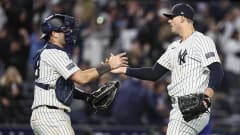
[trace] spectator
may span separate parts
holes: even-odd
[[[224,66],[226,71],[226,75],[225,76],[227,77],[228,83],[229,86],[235,88],[240,88],[240,69],[240,44],[239,46],[240,40],[240,32],[239,32],[236,30],[235,30],[230,38],[230,39],[227,40],[223,47],[223,50],[225,55],[225,59]]]
[[[2,115],[0,116],[3,121],[0,122],[5,123],[12,124],[15,123],[20,123],[24,121],[24,118],[26,121],[26,118],[23,112],[24,107],[22,105],[20,101],[22,97],[22,78],[18,71],[15,67],[10,67],[8,68],[7,68],[6,72],[1,79],[0,84],[1,91],[0,98],[0,105],[4,115]]]
[[[27,60],[27,54],[25,53],[29,52],[25,49],[28,49],[23,45],[21,43],[19,39],[14,39],[12,40],[11,40],[8,52],[7,51],[8,56],[5,62],[6,62],[6,67],[13,66],[17,68],[17,69],[20,73],[22,77],[25,77]]]
[[[10,40],[8,36],[9,36],[8,30],[5,26],[4,28],[0,29],[0,76],[2,75],[5,69],[6,62],[8,58],[8,53],[7,53],[9,46]]]

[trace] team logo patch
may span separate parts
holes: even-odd
[[[178,55],[178,61],[179,65],[181,65],[185,63],[186,63],[186,62],[185,58],[187,54],[188,54],[186,48],[183,52],[181,49]]]
[[[209,52],[205,54],[205,56],[207,59],[213,57],[215,57],[215,53],[213,52]]]
[[[71,63],[65,67],[69,70],[71,70],[74,66],[75,68],[75,64],[73,63]]]

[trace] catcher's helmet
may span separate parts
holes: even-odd
[[[49,36],[52,31],[61,32],[63,32],[65,35],[65,39],[68,44],[73,44],[74,40],[76,40],[76,33],[77,27],[78,25],[76,20],[75,22],[75,18],[71,16],[60,14],[52,14],[43,20],[41,24],[41,30],[43,34],[42,34],[41,38],[47,40]]]

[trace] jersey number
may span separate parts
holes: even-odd
[[[35,79],[38,79],[39,78],[39,74],[40,70],[39,71],[40,62],[40,58],[35,62],[34,69],[34,73]]]

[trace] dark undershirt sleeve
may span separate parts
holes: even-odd
[[[169,71],[168,69],[160,65],[159,63],[155,63],[153,67],[136,68],[127,68],[126,75],[140,79],[145,80],[155,81],[159,79],[162,76]]]
[[[91,94],[84,92],[80,91],[76,89],[74,89],[73,94],[74,99],[77,99],[86,100],[86,98]]]
[[[223,69],[221,64],[217,62],[215,62],[207,66],[210,70],[210,75],[208,87],[213,88],[211,89],[215,90],[220,87],[220,85],[224,75]]]

